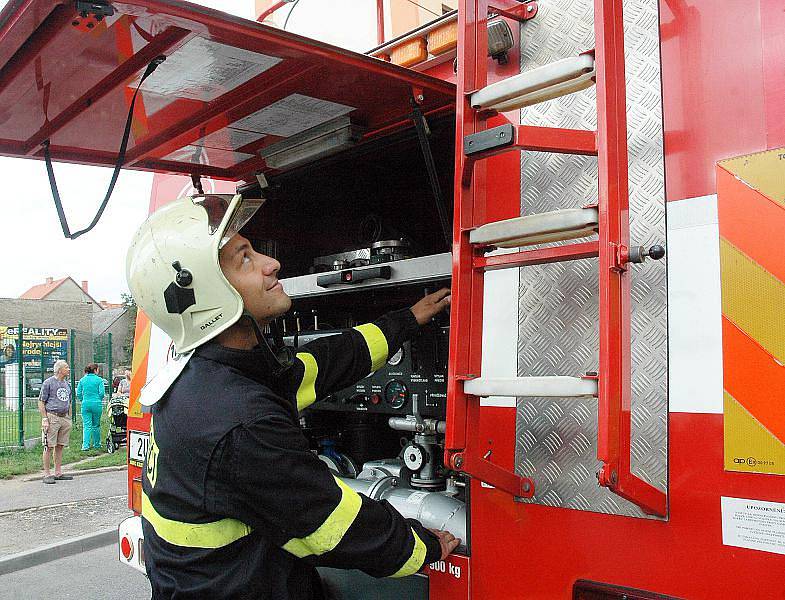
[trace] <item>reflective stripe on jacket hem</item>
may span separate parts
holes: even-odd
[[[218,521],[205,523],[186,523],[165,518],[156,511],[147,495],[142,493],[142,517],[149,522],[159,537],[171,544],[184,547],[199,548],[218,548],[226,546],[251,533],[252,529],[238,520],[227,518]]]
[[[393,578],[404,577],[418,572],[422,567],[427,556],[427,548],[415,531],[411,530],[414,537],[414,547],[410,557],[398,571],[390,576]]]
[[[387,340],[381,329],[376,325],[372,323],[368,323],[353,328],[362,334],[368,348],[372,364],[371,371],[375,371],[382,367],[387,361],[389,349]]]
[[[340,542],[353,523],[360,510],[362,502],[360,496],[340,479],[334,478],[341,491],[341,498],[337,506],[322,524],[311,534],[303,538],[293,538],[284,545],[283,549],[300,558],[312,555],[322,555],[334,549]]]

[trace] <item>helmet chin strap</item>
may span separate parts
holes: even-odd
[[[263,355],[274,377],[280,377],[292,366],[294,358],[294,354],[291,348],[284,345],[282,338],[275,340],[276,344],[272,346],[269,339],[264,335],[260,326],[255,317],[245,310],[244,310],[241,318],[246,318],[251,322],[257,341],[263,351]]]

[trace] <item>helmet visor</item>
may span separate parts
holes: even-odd
[[[248,223],[262,205],[265,199],[240,199],[235,208],[228,221],[227,225],[223,231],[221,241],[219,244],[219,249],[221,248]]]
[[[243,199],[240,195],[218,194],[210,194],[192,197],[193,204],[203,207],[207,214],[209,235],[214,235],[218,233],[221,237],[219,244],[219,250],[247,224],[264,202],[264,199]]]

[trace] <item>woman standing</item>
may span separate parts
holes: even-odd
[[[124,373],[124,378],[119,381],[117,388],[117,393],[122,395],[126,395],[130,394],[130,389],[131,371],[126,369]]]
[[[82,451],[89,450],[91,441],[94,448],[100,448],[100,422],[102,411],[102,403],[105,392],[104,380],[97,373],[99,365],[89,364],[84,369],[85,375],[79,382],[76,393],[77,398],[81,401],[81,411],[83,422],[83,434]]]

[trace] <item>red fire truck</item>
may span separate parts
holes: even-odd
[[[650,0],[459,0],[457,9],[385,42],[385,3],[378,1],[379,47],[361,54],[176,0],[11,0],[0,15],[0,154],[156,171],[150,210],[184,194],[226,193],[265,198],[265,207],[244,229],[256,248],[282,261],[282,283],[295,304],[280,324],[284,342],[294,346],[411,303],[432,288],[451,284],[453,301],[449,318],[435,322],[368,378],[304,411],[301,423],[315,453],[351,487],[464,539],[459,552],[418,576],[388,582],[326,569],[321,574],[338,598],[429,598],[433,600],[537,598],[785,598],[785,329],[781,312],[785,301],[785,133],[784,8],[774,1]],[[129,417],[129,507],[139,514],[141,467],[146,454],[149,417],[137,402],[141,389],[167,366],[171,341],[141,313],[137,320]],[[119,526],[119,560],[144,569],[140,516]],[[266,3],[263,17],[287,2]]]

